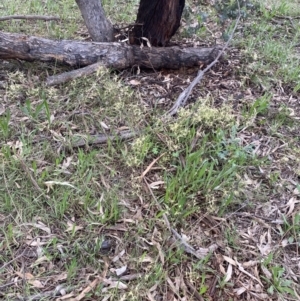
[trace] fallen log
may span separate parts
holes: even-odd
[[[215,59],[221,51],[216,48],[195,48],[193,47],[183,48],[176,46],[162,48],[148,47],[142,47],[123,43],[109,42],[92,42],[68,40],[61,40],[59,41],[38,37],[12,33],[0,32],[0,59],[19,59],[27,61],[38,61],[64,64],[78,68],[101,62],[103,66],[121,70],[127,68],[135,66],[157,69],[163,68],[170,69],[178,69],[182,67],[189,67],[198,66],[209,63]]]

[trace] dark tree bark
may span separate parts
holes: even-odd
[[[110,21],[106,17],[100,0],[75,0],[80,10],[90,35],[93,41],[102,42],[109,42],[113,41],[113,27]]]
[[[130,42],[133,44],[138,44],[145,43],[141,37],[147,38],[150,42],[152,46],[164,46],[168,43],[179,27],[182,13],[185,4],[185,0],[141,0],[137,16],[136,23],[134,27],[130,36]]]

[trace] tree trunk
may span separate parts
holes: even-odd
[[[39,60],[45,62],[61,63],[76,67],[81,67],[100,62],[105,66],[117,69],[122,69],[135,66],[158,69],[160,68],[175,69],[183,67],[188,67],[197,66],[211,62],[218,55],[219,50],[215,48],[181,48],[176,46],[163,48],[147,47],[142,48],[138,46],[119,43],[104,43],[64,40],[58,41],[42,38],[17,34],[0,32],[0,59],[19,59],[29,61]]]
[[[142,38],[147,38],[150,42],[152,46],[164,46],[168,43],[179,27],[182,13],[185,4],[185,0],[141,0],[137,16],[136,23],[134,27],[130,36],[130,40],[131,44],[140,44],[145,42]]]
[[[110,21],[106,18],[105,13],[102,7],[100,0],[75,0],[81,12],[83,18],[87,27],[89,33],[93,41],[102,42],[109,42],[113,41],[113,27]]]

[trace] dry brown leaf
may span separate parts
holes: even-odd
[[[125,254],[125,250],[123,250],[111,260],[113,261],[111,262],[116,262],[120,260],[121,257]]]
[[[136,80],[132,79],[134,80],[130,80],[129,83],[134,86],[140,85],[142,83],[140,81]]]
[[[28,283],[32,285],[33,287],[38,288],[42,288],[45,286],[40,282],[42,281],[36,280],[28,280]]]
[[[223,255],[224,260],[228,262],[230,264],[236,266],[236,262],[231,258],[227,256]]]
[[[163,266],[165,262],[164,254],[163,252],[160,244],[152,239],[152,244],[157,248],[159,255],[160,260],[162,265]]]
[[[146,293],[149,300],[152,301],[156,301],[156,300],[152,294],[151,295],[150,291],[146,291],[148,292]]]
[[[28,273],[23,273],[18,271],[14,273],[16,274],[16,275],[23,279],[27,280],[31,280],[35,278],[32,274]]]
[[[270,231],[270,229],[268,229],[268,231],[263,233],[263,234],[260,238],[260,242],[257,246],[261,254],[261,255],[266,256],[272,251],[272,241]],[[266,239],[267,236],[267,241]]]
[[[72,298],[75,296],[74,292],[72,292],[70,293],[65,295],[61,297],[56,298],[56,301],[65,301],[63,300],[73,301],[76,299]]]
[[[109,130],[110,128],[107,124],[101,121],[100,122],[101,127],[105,130]]]
[[[122,282],[118,280],[104,279],[102,279],[105,284],[109,285],[109,286],[102,289],[102,292],[106,292],[111,289],[115,289],[116,288],[120,290],[124,290],[127,289],[127,285]]]
[[[237,265],[239,270],[246,275],[248,275],[251,279],[256,280],[263,288],[263,285],[260,280],[260,279],[257,278],[245,270],[241,264],[236,260],[238,259],[235,259],[235,261]]]
[[[233,290],[235,294],[239,296],[240,295],[247,291],[246,287],[242,286],[243,287],[236,288]]]
[[[272,278],[272,274],[262,263],[261,268],[262,272],[263,272],[267,279],[271,280]]]
[[[67,223],[68,226],[66,230],[64,231],[67,232],[72,232],[74,233],[78,231],[79,230],[83,229],[85,227],[81,226],[77,226],[73,223],[69,221]]]
[[[299,202],[300,201],[295,200],[297,199],[293,197],[294,198],[289,199],[288,203],[286,204],[285,208],[287,211],[285,215],[286,215],[286,217],[292,216],[291,215],[293,212],[295,208],[295,204]]]
[[[61,297],[56,298],[55,300],[58,301],[63,301],[65,300],[70,301],[74,301],[75,299],[73,298],[75,294],[73,292],[68,294],[67,294]]]
[[[99,277],[95,279],[94,280],[94,281],[87,286],[77,297],[75,297],[74,301],[79,301],[83,299],[86,295],[87,294],[92,290],[99,284],[102,279]]]
[[[27,226],[31,226],[42,230],[49,234],[51,234],[51,229],[42,223],[41,222],[37,223],[25,223],[21,225]]]
[[[219,268],[221,273],[224,275],[226,275],[226,272],[224,266],[221,264],[219,264]]]
[[[155,163],[163,156],[166,154],[164,153],[162,154],[158,157],[159,158],[154,159],[142,174],[140,177],[140,180],[142,180],[145,176],[152,168]]]
[[[246,262],[245,262],[241,265],[245,268],[255,266],[258,264],[258,261],[254,260]]]
[[[167,275],[166,279],[170,287],[170,288],[174,294],[178,297],[179,300],[183,300],[180,296],[179,292],[174,284],[168,276]]]
[[[119,268],[112,270],[117,274],[115,275],[120,276],[125,273],[127,269],[127,265],[123,266]]]
[[[232,270],[233,272],[232,265],[233,264],[229,264],[227,270],[225,280],[224,278],[224,283],[226,283],[231,279],[232,275]]]
[[[65,273],[62,273],[53,277],[53,280],[57,282],[60,281],[67,279],[67,274],[68,276],[67,272],[63,272]]]
[[[119,280],[125,281],[129,281],[137,279],[142,277],[144,275],[141,273],[134,273],[136,274],[131,274],[125,275],[120,277]]]
[[[155,181],[157,182],[153,182],[149,184],[150,188],[153,189],[157,189],[162,188],[160,187],[166,183],[163,181]]]

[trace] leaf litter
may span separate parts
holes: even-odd
[[[178,249],[178,241],[166,231],[167,225],[158,215],[159,210],[145,198],[123,198],[120,202],[127,212],[112,225],[99,222],[99,229],[90,234],[87,220],[70,216],[65,221],[65,228],[50,226],[37,214],[30,223],[16,219],[13,243],[8,244],[2,232],[0,251],[10,250],[1,264],[0,289],[2,295],[13,300],[99,300],[96,293],[101,293],[101,300],[129,300],[135,293],[139,300],[229,300],[298,300],[300,292],[299,217],[299,174],[300,164],[296,153],[289,146],[291,142],[299,148],[299,140],[295,139],[299,133],[299,95],[290,92],[290,87],[274,87],[268,115],[270,119],[287,108],[284,118],[293,119],[297,126],[279,126],[274,134],[268,127],[264,128],[265,117],[255,113],[237,135],[242,145],[253,145],[256,156],[269,158],[269,164],[256,169],[250,166],[238,177],[243,186],[247,201],[221,217],[204,209],[191,215],[178,231],[182,240],[187,243],[199,257],[184,252],[186,245]],[[243,65],[243,56],[238,48],[231,48],[227,55],[229,59],[215,66],[205,77],[202,83],[193,89],[187,106],[192,106],[197,100],[210,96],[217,107],[226,101],[232,103],[237,121],[242,117],[243,107],[264,94],[264,87],[251,85],[245,90],[243,81],[251,81],[246,74],[244,79],[235,74]],[[194,78],[198,69],[173,71],[165,70],[158,72],[142,71],[137,75],[125,70],[121,75],[124,83],[132,87],[141,99],[141,103],[150,113],[153,108],[169,109],[173,101]],[[65,258],[72,249],[79,249],[82,256],[89,256],[84,244],[88,240],[97,243],[99,234],[106,236],[101,241],[98,255],[101,269],[88,264],[76,271],[71,287],[68,279],[72,279],[70,258]],[[137,172],[137,177],[148,182],[151,191],[155,189],[160,193],[165,183],[155,168],[161,156],[155,157]],[[290,286],[293,293],[284,298],[278,293],[270,293],[277,272],[275,268],[283,268],[283,277],[292,281]],[[21,118],[14,104],[4,98],[4,106],[10,107],[13,122],[20,122]],[[50,192],[57,185],[79,189],[70,182],[44,181]],[[159,274],[159,267],[164,270],[163,280],[151,282],[151,274],[155,271]],[[8,146],[18,151],[22,147],[19,140],[7,141]],[[109,237],[113,243],[109,245],[108,252],[103,255],[101,246]],[[61,165],[62,169],[72,169],[70,155]],[[106,209],[97,204],[92,214],[101,215]],[[8,216],[0,214],[0,224],[6,227],[8,223]],[[144,290],[138,282],[152,285]],[[27,284],[31,293],[28,297],[24,295]],[[109,131],[108,123],[103,121],[102,128]],[[288,287],[278,278],[277,285]],[[154,219],[156,226],[150,227],[148,223]],[[59,240],[58,244],[50,244],[54,238]],[[61,137],[58,131],[52,137]],[[174,254],[169,259],[170,249]],[[108,178],[103,178],[104,182],[110,182]],[[25,123],[30,121],[22,117]],[[276,182],[275,188],[271,181]]]

